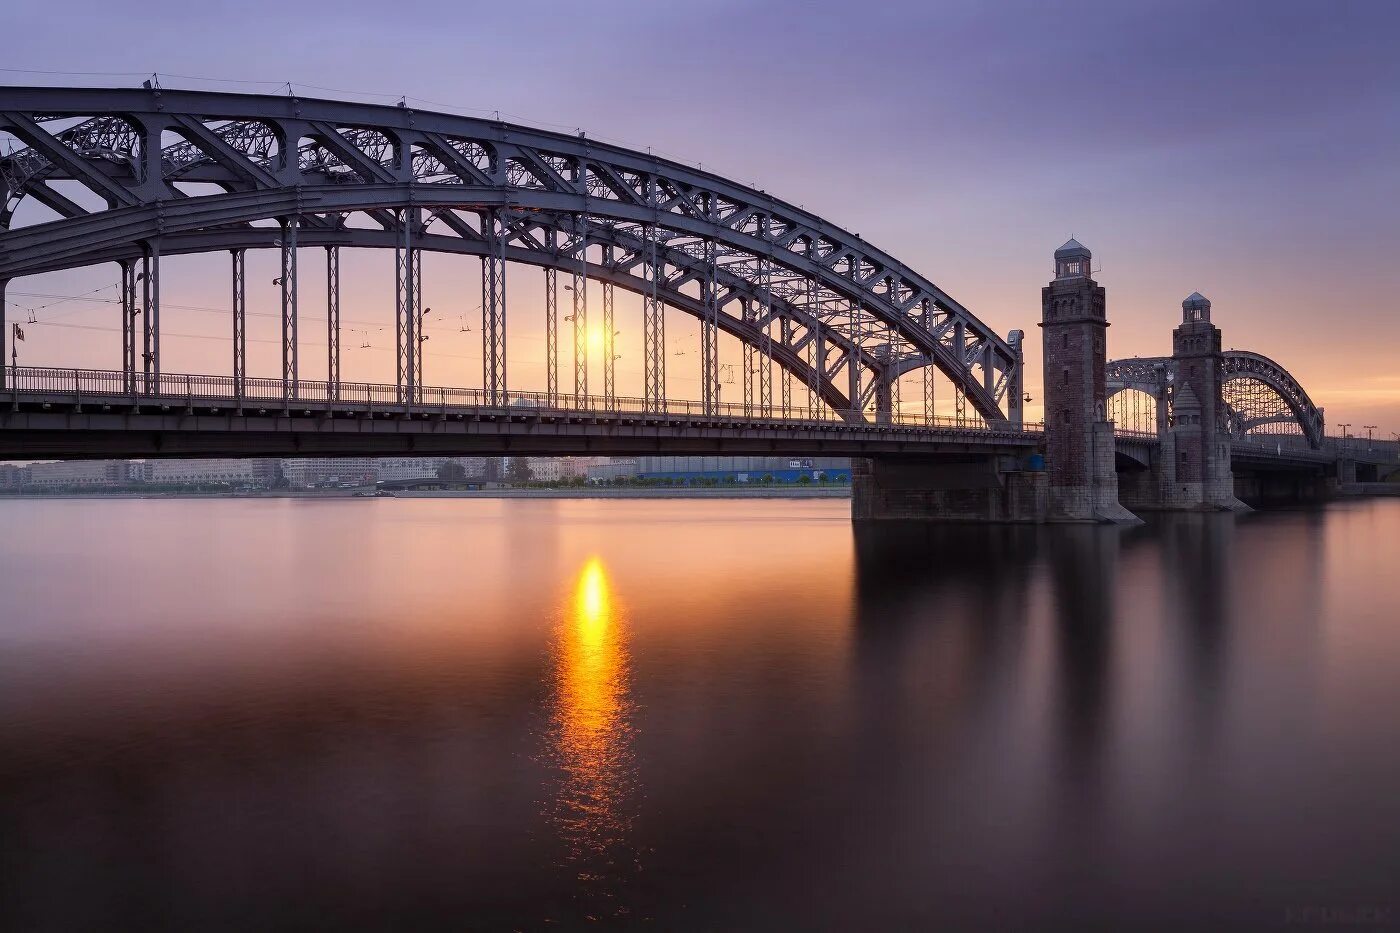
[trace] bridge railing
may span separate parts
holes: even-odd
[[[502,400],[489,400],[483,389],[429,386],[408,389],[390,384],[301,379],[285,383],[279,378],[247,377],[240,388],[232,376],[200,374],[151,374],[73,368],[7,367],[8,390],[0,396],[39,398],[47,402],[98,404],[119,400],[132,405],[147,404],[278,409],[309,405],[371,411],[455,412],[484,409],[522,414],[582,414],[613,417],[634,414],[640,416],[673,415],[694,418],[714,417],[737,420],[838,424],[860,421],[910,427],[991,430],[979,417],[928,416],[921,413],[895,412],[880,416],[873,411],[837,411],[822,405],[817,408],[771,406],[766,409],[757,403],[721,402],[708,412],[701,401],[666,399],[659,410],[642,397],[561,394],[521,391],[507,392]],[[1023,432],[1035,432],[1037,425],[1025,425]]]

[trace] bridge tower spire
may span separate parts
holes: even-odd
[[[1221,332],[1211,321],[1211,301],[1195,291],[1182,302],[1182,322],[1173,331],[1174,384],[1172,390],[1172,425],[1170,439],[1163,452],[1168,472],[1168,502],[1179,508],[1218,508],[1237,510],[1248,508],[1235,497],[1231,467],[1231,448],[1223,397],[1223,358]]]
[[[1042,289],[1042,320],[1046,452],[1051,519],[1135,523],[1140,521],[1119,504],[1113,424],[1106,419],[1106,291],[1091,277],[1091,251],[1072,238],[1054,252],[1054,279]]]

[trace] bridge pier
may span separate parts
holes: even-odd
[[[886,520],[934,520],[952,522],[1043,523],[1048,519],[1050,498],[1049,477],[1044,471],[1023,469],[1018,456],[965,454],[934,457],[858,458],[852,460],[852,518],[857,521]]]
[[[1046,457],[1049,474],[1049,521],[1139,524],[1141,520],[1119,504],[1114,423],[1106,419],[1106,301],[1104,289],[1091,278],[1091,252],[1072,238],[1054,253],[1055,277],[1042,291],[1042,316]]]

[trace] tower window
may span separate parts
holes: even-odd
[[[1062,349],[1069,349],[1069,341],[1068,334],[1062,334]]]
[[[1071,420],[1071,410],[1067,408],[1062,410],[1062,417],[1063,423],[1068,424]]]
[[[1066,367],[1062,372],[1063,386],[1070,386],[1070,370]]]

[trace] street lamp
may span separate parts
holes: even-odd
[[[1372,433],[1376,426],[1374,425],[1364,425],[1363,428],[1367,430],[1368,444],[1367,448],[1368,452],[1372,450]]]

